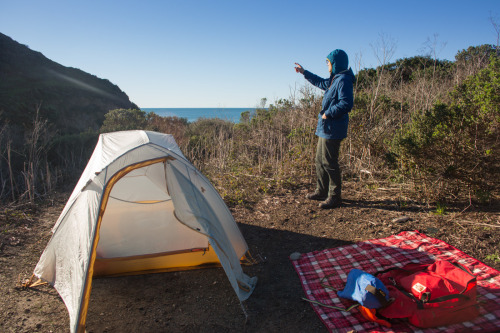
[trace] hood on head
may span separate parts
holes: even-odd
[[[348,69],[348,57],[345,51],[344,51],[340,49],[337,49],[333,51],[327,56],[327,58],[330,62],[332,65],[332,74],[335,75],[339,73]]]

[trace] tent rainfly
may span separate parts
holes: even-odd
[[[222,266],[240,301],[247,300],[254,288],[258,278],[248,276],[242,271],[240,259],[245,258],[248,247],[229,210],[216,190],[204,176],[185,158],[171,135],[147,131],[124,131],[100,135],[97,145],[80,179],[52,230],[52,236],[34,271],[35,276],[55,287],[63,300],[69,312],[71,332],[84,332],[85,324],[93,277],[157,271],[179,270],[216,265]]]

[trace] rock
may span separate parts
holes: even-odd
[[[10,236],[9,242],[10,240],[10,245],[12,246],[16,246],[20,244],[20,240],[19,238],[11,237]]]
[[[396,218],[391,221],[391,222],[396,223],[403,223],[408,221],[412,219],[411,218],[407,216],[401,216],[403,217]]]
[[[301,257],[301,253],[297,252],[295,252],[290,255],[290,259],[296,261],[294,260],[299,260]]]

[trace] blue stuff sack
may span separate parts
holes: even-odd
[[[342,291],[338,291],[337,295],[343,298],[352,300],[357,302],[363,306],[370,309],[377,309],[386,306],[390,301],[389,292],[383,283],[377,277],[358,269],[352,269],[348,274],[346,286]]]

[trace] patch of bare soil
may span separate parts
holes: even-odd
[[[306,187],[267,196],[254,203],[231,208],[254,257],[262,259],[258,265],[244,267],[245,273],[259,278],[256,289],[245,305],[246,317],[222,269],[211,269],[111,278],[94,279],[87,322],[88,332],[293,332],[322,332],[326,330],[308,303],[301,300],[303,293],[298,277],[288,257],[293,252],[309,252],[374,238],[381,238],[407,230],[417,230],[433,237],[441,239],[494,268],[500,269],[500,206],[498,202],[485,207],[473,205],[467,209],[447,207],[448,213],[443,215],[432,214],[435,209],[407,200],[402,200],[396,189],[362,187],[353,181],[345,184],[343,206],[333,210],[320,210],[316,202],[305,200]],[[18,288],[19,278],[29,277],[50,237],[50,231],[64,205],[67,196],[63,195],[36,211],[13,212],[6,210],[0,211],[0,332],[66,332],[69,327],[68,312],[56,291],[47,285],[29,289]]]

